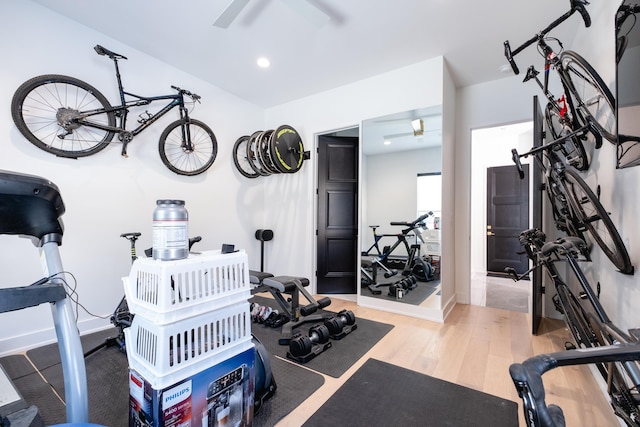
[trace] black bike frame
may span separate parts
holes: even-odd
[[[143,131],[175,107],[179,107],[180,113],[180,119],[189,124],[188,110],[185,108],[182,90],[174,86],[171,87],[179,91],[177,94],[165,95],[149,97],[145,97],[124,91],[120,72],[117,59],[111,58],[114,62],[117,81],[121,105],[105,109],[104,108],[82,112],[83,118],[105,113],[116,113],[120,120],[120,126],[112,126],[95,123],[81,119],[76,121],[81,125],[96,128],[107,131],[116,132],[126,131],[127,116],[131,107],[144,106],[160,100],[172,100],[156,113],[150,114],[141,121],[139,126],[129,132],[135,136]],[[190,144],[189,128],[182,126],[182,132],[183,144]],[[136,100],[126,100],[127,96],[136,98]]]

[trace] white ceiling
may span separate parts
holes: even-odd
[[[110,0],[106,1],[70,0],[31,0],[54,11],[155,57],[259,106],[270,107],[438,56],[444,56],[457,86],[465,86],[510,76],[498,70],[504,64],[503,41],[508,38],[515,47],[569,9],[569,0],[392,0],[304,0],[318,7],[332,19],[320,28],[295,11],[282,0],[251,0],[228,29],[214,28],[213,23],[231,0]],[[552,33],[569,45],[581,20],[577,14]],[[540,64],[533,47],[516,57],[523,72],[532,63]],[[269,69],[258,69],[255,61],[260,55],[269,57],[272,65]]]

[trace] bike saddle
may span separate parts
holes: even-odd
[[[99,45],[95,45],[94,49],[99,55],[104,56],[104,55],[108,56],[112,59],[126,59],[128,58],[124,56],[111,51]]]

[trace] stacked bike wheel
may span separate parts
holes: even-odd
[[[295,129],[287,125],[283,125],[274,130],[257,131],[249,135],[242,136],[235,142],[233,150],[233,160],[239,172],[247,178],[254,178],[284,173],[295,173],[302,167],[303,161],[309,159],[311,153],[305,152],[301,137]]]

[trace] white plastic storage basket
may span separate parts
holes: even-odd
[[[135,261],[128,277],[122,278],[130,313],[139,314],[159,324],[166,324],[241,301],[245,301],[251,297],[247,254],[242,251],[222,255],[219,251],[210,251],[195,255],[191,254],[187,259],[171,261],[163,261],[150,258],[141,258]]]
[[[129,366],[137,371],[148,379],[164,377],[197,365],[202,368],[210,359],[233,355],[244,345],[251,342],[251,324],[249,302],[239,303],[166,325],[159,325],[143,316],[135,315],[131,327],[124,329]]]

